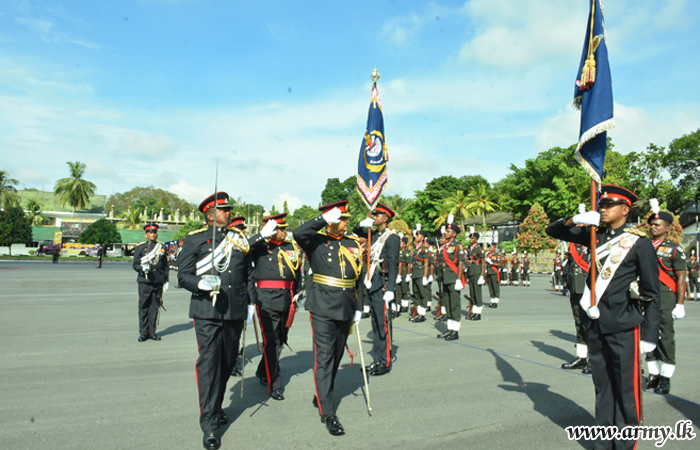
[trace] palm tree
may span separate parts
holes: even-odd
[[[125,228],[133,229],[137,229],[141,223],[141,211],[137,208],[133,210],[129,208],[120,216],[126,220],[123,224]]]
[[[96,185],[89,181],[82,178],[84,172],[86,168],[85,164],[78,162],[67,162],[70,168],[70,177],[59,179],[54,186],[54,194],[59,195],[59,203],[63,205],[68,204],[72,207],[72,217],[75,217],[75,212],[76,208],[83,209],[89,204],[90,198],[95,193]]]
[[[488,213],[494,212],[500,209],[499,205],[489,200],[489,195],[487,187],[484,183],[479,183],[476,187],[472,187],[466,199],[469,203],[465,207],[474,215],[482,215],[483,227],[486,228],[485,214]]]
[[[461,226],[463,229],[465,220],[473,215],[472,214],[468,207],[468,199],[460,189],[455,194],[444,199],[437,214],[438,217],[434,220],[434,225],[438,227],[444,224],[450,214],[454,215],[455,219]]]
[[[39,225],[42,220],[40,215],[41,211],[41,204],[34,198],[32,198],[27,200],[26,208],[29,214],[30,221],[32,225]]]
[[[14,186],[18,184],[18,180],[9,177],[9,173],[4,170],[0,170],[0,204],[6,209],[19,203],[19,197]]]
[[[394,211],[395,215],[393,220],[402,220],[402,217],[407,209],[411,205],[411,200],[402,197],[398,194],[388,196],[384,196],[381,201]]]

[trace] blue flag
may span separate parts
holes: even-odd
[[[577,158],[591,177],[600,185],[603,175],[603,168],[607,143],[607,130],[615,126],[613,118],[613,107],[612,84],[608,58],[601,0],[591,0],[591,7],[581,61],[577,75],[574,98],[574,106],[581,109],[581,118],[578,147],[576,153]]]
[[[357,188],[363,200],[371,211],[376,205],[387,182],[387,173],[388,151],[385,141],[382,109],[375,80],[373,85],[366,130],[361,145],[358,165]]]

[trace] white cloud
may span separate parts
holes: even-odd
[[[304,202],[298,198],[292,195],[288,192],[284,192],[283,194],[279,194],[274,198],[273,203],[275,207],[278,211],[283,211],[283,206],[285,201],[287,202],[287,206],[291,215],[296,209],[304,205]]]
[[[211,189],[209,190],[190,184],[188,181],[180,179],[175,183],[168,186],[167,189],[169,192],[173,193],[182,198],[197,205],[208,196],[211,195]]]
[[[161,134],[156,134],[144,132],[140,133],[128,133],[123,135],[119,140],[118,150],[127,152],[140,158],[149,159],[159,158],[166,155],[170,157],[177,153],[180,149],[180,144],[176,141],[168,137]]]
[[[21,25],[25,26],[31,31],[44,34],[51,32],[55,25],[51,22],[47,20],[38,18],[29,18],[19,17],[15,19],[15,22]]]

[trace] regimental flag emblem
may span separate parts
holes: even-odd
[[[613,118],[613,101],[611,76],[606,43],[606,39],[602,7],[602,0],[589,0],[591,4],[583,51],[575,85],[574,106],[581,111],[579,139],[576,155],[579,161],[588,173],[600,186],[603,175],[603,168],[607,143],[607,131],[615,126]]]
[[[370,210],[373,210],[381,195],[383,189],[387,182],[388,149],[385,141],[383,115],[380,99],[375,81],[373,85],[366,130],[361,143],[358,165],[357,187],[362,198]]]

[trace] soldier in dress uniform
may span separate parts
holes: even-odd
[[[369,298],[366,286],[362,283],[358,286],[357,293],[357,297],[358,303],[362,305],[362,312],[361,319],[370,318],[370,307]],[[367,260],[367,239],[360,236],[359,241],[361,249],[361,259],[363,262]],[[361,273],[360,274],[360,279],[364,280],[367,275],[367,269],[366,264],[363,264]]]
[[[500,257],[501,267],[500,269],[501,273],[500,284],[506,286],[510,284],[509,277],[510,279],[510,271],[508,267],[508,261],[506,251],[502,249]]]
[[[444,292],[444,274],[445,264],[441,255],[444,247],[447,242],[446,235],[446,226],[441,226],[441,233],[438,239],[438,246],[435,259],[434,270],[434,274],[438,289],[437,297],[438,299],[438,309],[436,313],[435,320],[442,321],[447,321],[446,309],[442,299]]]
[[[434,300],[432,292],[432,285],[434,280],[436,264],[436,249],[435,245],[436,241],[432,238],[426,238],[425,242],[428,247],[429,253],[430,274],[427,280],[427,290],[428,298],[426,312],[430,312],[432,309],[433,300]],[[436,304],[436,307],[440,306]]]
[[[496,245],[492,243],[489,248],[489,251],[486,256],[487,272],[487,281],[490,297],[490,302],[489,307],[493,308],[497,308],[498,306],[500,294],[500,278],[501,258],[496,249]]]
[[[468,263],[468,280],[471,303],[471,315],[468,320],[476,321],[481,320],[481,314],[483,310],[483,306],[482,293],[481,289],[485,282],[486,263],[483,250],[478,241],[480,234],[473,231],[470,235],[470,245],[466,250],[466,259]]]
[[[356,300],[356,292],[362,265],[359,241],[356,237],[346,234],[348,222],[350,215],[347,211],[348,200],[320,206],[321,215],[296,228],[293,234],[295,240],[308,255],[313,273],[313,283],[308,291],[305,306],[310,313],[314,350],[314,378],[315,394],[313,404],[318,407],[321,420],[331,435],[344,434],[344,429],[336,415],[336,406],[333,399],[333,389],[336,376],[353,320],[357,322],[361,321],[361,307]]]
[[[520,263],[517,252],[515,249],[512,254],[511,271],[511,285],[516,286],[520,286]]]
[[[563,265],[563,261],[561,257],[561,252],[557,249],[555,258],[553,262],[553,269],[554,283],[553,290],[558,291],[563,291],[563,279],[562,275]]]
[[[698,262],[695,254],[695,250],[692,250],[690,258],[688,262],[688,298],[692,300],[693,299],[700,299],[699,286],[698,280],[699,268]]]
[[[205,216],[207,227],[191,232],[186,238],[178,258],[178,280],[180,285],[192,293],[190,303],[189,316],[193,320],[199,355],[195,366],[196,371],[200,416],[200,426],[204,434],[203,445],[205,449],[217,449],[221,446],[220,426],[229,422],[223,408],[227,381],[232,371],[238,354],[239,342],[245,321],[252,318],[254,306],[250,304],[247,285],[250,261],[247,256],[251,244],[255,245],[264,238],[258,234],[248,240],[236,227],[229,228],[231,207],[228,203],[229,195],[224,192],[216,192],[201,202],[199,209]]]
[[[664,211],[659,212],[655,207],[652,214],[648,219],[651,239],[654,246],[659,267],[659,279],[661,286],[661,307],[660,338],[656,349],[651,353],[647,354],[647,362],[650,376],[647,381],[646,388],[653,389],[657,393],[666,394],[670,393],[670,380],[675,371],[676,363],[675,353],[676,353],[674,321],[682,319],[685,315],[684,305],[686,293],[686,278],[687,270],[686,259],[683,248],[677,243],[667,238],[674,219],[672,215]]]
[[[586,330],[583,324],[581,315],[585,313],[581,310],[580,301],[584,292],[585,284],[589,268],[589,264],[587,260],[589,257],[587,248],[581,244],[572,243],[569,243],[569,251],[567,254],[567,260],[565,264],[565,277],[568,287],[570,303],[574,321],[576,336],[576,358],[570,362],[562,364],[561,368],[567,370],[578,369],[582,369],[582,373],[587,374],[591,373],[590,365],[588,361],[588,348],[586,342]]]
[[[443,286],[441,302],[445,308],[447,320],[447,330],[436,337],[448,340],[457,340],[459,336],[458,332],[461,325],[461,306],[460,293],[464,286],[464,278],[463,278],[465,262],[467,258],[463,246],[458,242],[454,240],[461,231],[460,227],[448,219],[448,223],[445,228],[445,242],[439,255],[438,255],[440,262],[443,266]]]
[[[527,251],[524,251],[523,257],[521,262],[522,284],[524,286],[530,286],[530,263]]]
[[[260,240],[258,244],[252,247],[250,252],[252,261],[248,289],[251,300],[256,306],[263,338],[263,356],[257,368],[256,375],[263,385],[267,386],[272,398],[276,400],[284,400],[279,358],[283,346],[287,341],[288,332],[292,322],[301,285],[300,252],[296,244],[286,241],[288,224],[284,221],[287,213],[262,218],[265,225],[261,231],[262,236],[268,238],[266,241]]]
[[[400,239],[394,231],[387,228],[395,214],[389,207],[382,203],[378,203],[370,218],[365,219],[354,227],[353,232],[360,237],[368,237],[367,228],[376,228],[371,234],[370,265],[367,269],[369,273],[369,282],[366,277],[362,280],[367,290],[370,308],[373,336],[373,346],[372,353],[374,360],[368,367],[370,376],[380,376],[389,372],[392,368],[392,344],[388,339],[391,326],[391,305],[395,298],[395,284],[398,273]]]
[[[412,288],[414,299],[416,304],[415,315],[408,320],[418,323],[426,321],[425,316],[427,309],[428,301],[430,294],[427,287],[428,283],[428,278],[431,274],[430,257],[429,249],[424,239],[428,236],[428,232],[420,228],[418,223],[414,239],[415,248],[411,256],[411,261],[409,265],[408,272],[406,279],[408,282],[412,281]]]
[[[162,340],[156,333],[158,313],[162,303],[163,290],[167,290],[169,283],[169,267],[163,242],[157,241],[159,225],[152,223],[148,223],[143,228],[145,232],[146,242],[138,244],[134,250],[132,267],[138,273],[137,277],[139,300],[139,332],[138,342],[143,342],[150,338],[157,341]]]
[[[401,239],[400,246],[398,264],[398,273],[395,285],[395,302],[398,304],[399,308],[395,316],[398,317],[401,312],[406,312],[408,309],[408,298],[409,292],[408,283],[406,283],[405,278],[408,272],[408,252],[407,245],[409,240],[408,238],[399,234]]]
[[[581,305],[587,315],[582,316],[587,333],[587,344],[596,396],[595,414],[597,426],[616,426],[620,429],[639,426],[640,374],[639,360],[640,352],[647,353],[653,350],[658,339],[660,318],[660,300],[658,276],[658,266],[655,261],[655,250],[650,240],[641,236],[638,231],[624,227],[632,204],[637,198],[632,192],[619,186],[602,185],[599,201],[599,212],[591,211],[560,219],[550,224],[546,231],[552,237],[586,246],[590,245],[590,226],[605,225],[596,230],[596,262],[601,268],[596,283],[596,304],[591,306],[589,290],[584,293]],[[611,449],[634,448],[637,441],[619,439],[611,440],[598,439],[593,445],[597,448]],[[639,278],[639,295],[642,300],[637,300],[630,294],[630,285]]]

